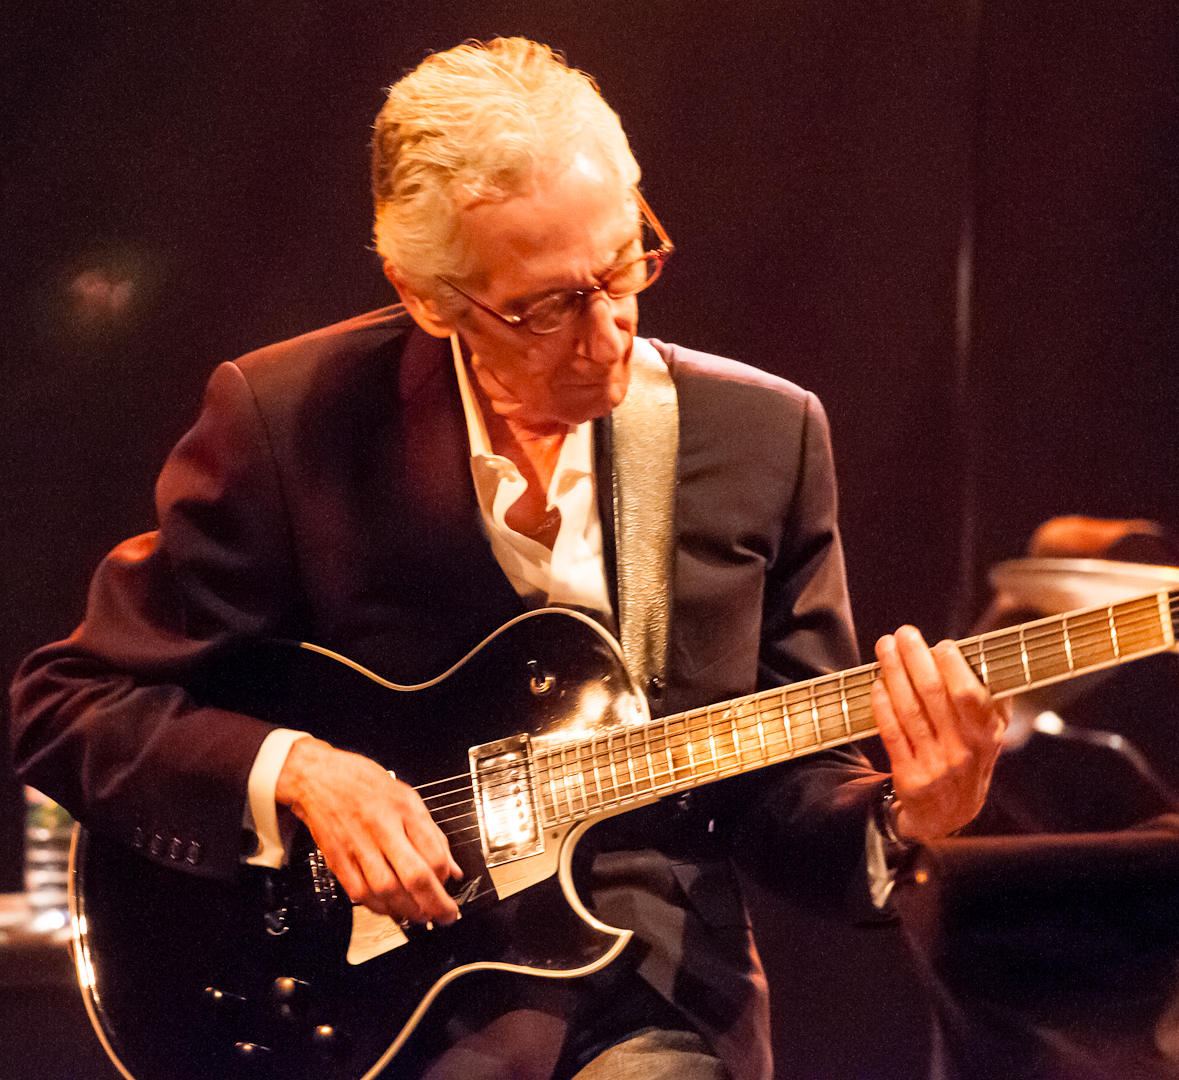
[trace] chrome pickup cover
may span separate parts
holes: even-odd
[[[544,851],[543,833],[538,822],[529,765],[529,736],[523,734],[470,748],[469,755],[485,862],[490,867]]]

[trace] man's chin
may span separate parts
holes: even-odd
[[[614,377],[607,381],[579,382],[566,382],[552,389],[549,400],[554,412],[562,423],[573,425],[606,416],[625,399],[629,383],[630,372],[628,363],[619,370],[615,369]]]
[[[623,399],[624,395],[618,395],[617,400],[611,395],[598,395],[593,405],[588,405],[583,409],[570,412],[570,418],[567,422],[575,424],[604,417],[611,413]],[[578,419],[573,419],[574,415]]]

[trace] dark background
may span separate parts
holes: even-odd
[[[7,5],[0,22],[0,189],[3,201],[0,277],[0,668],[6,680],[23,654],[77,624],[92,567],[115,542],[153,526],[151,486],[168,448],[194,418],[204,380],[217,363],[264,344],[392,301],[369,242],[367,143],[384,88],[430,52],[476,37],[521,33],[549,43],[595,77],[629,133],[648,198],[678,246],[664,280],[643,297],[641,332],[755,363],[820,393],[832,422],[853,601],[863,646],[906,620],[933,636],[962,635],[985,600],[985,571],[994,561],[1019,554],[1036,524],[1059,513],[1146,517],[1179,526],[1175,456],[1179,435],[1179,17],[1171,0],[896,0],[807,0],[721,5],[678,0],[589,4],[271,0],[242,3],[58,2]],[[19,889],[20,797],[15,780],[0,769],[0,891]]]

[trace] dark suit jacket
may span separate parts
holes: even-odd
[[[247,776],[269,724],[210,704],[195,689],[211,663],[262,637],[284,637],[321,643],[405,684],[436,676],[524,606],[491,554],[474,496],[463,415],[448,345],[416,330],[400,308],[389,308],[262,350],[214,372],[198,422],[171,454],[156,487],[160,530],[126,541],[102,562],[92,582],[86,619],[71,637],[28,657],[13,686],[14,751],[23,779],[53,796],[85,823],[191,872],[229,879],[239,864]],[[656,342],[674,377],[680,408],[672,630],[667,688],[653,711],[677,711],[855,664],[856,656],[836,522],[835,486],[825,418],[815,396],[753,368]],[[740,1076],[762,1073],[765,1010],[745,917],[727,857],[734,852],[787,887],[814,896],[868,898],[862,874],[864,826],[880,779],[852,755],[830,754],[709,787],[672,807],[656,806],[597,826],[585,840],[588,883],[603,919],[634,926],[645,943],[641,974],[694,1017]],[[602,469],[609,469],[609,422],[599,423],[595,441]]]

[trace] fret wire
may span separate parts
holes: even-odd
[[[696,775],[699,768],[703,768],[702,762],[698,767],[697,759],[702,758],[703,752],[699,744],[708,728],[708,718],[712,705],[702,710],[691,712],[685,715],[684,726],[684,732],[685,746],[688,751],[688,769],[690,775]],[[699,724],[693,721],[701,721]]]
[[[1123,632],[1125,637],[1129,638],[1135,634],[1143,635],[1143,625],[1148,624],[1150,628],[1149,633],[1154,635],[1156,625],[1161,633],[1162,627],[1157,621],[1157,602],[1138,602],[1127,605],[1115,605],[1115,607],[1125,607],[1123,613],[1114,615],[1115,625]]]
[[[530,780],[531,791],[533,795],[536,813],[542,829],[548,826],[550,822],[546,821],[543,800],[541,796],[540,775],[537,760],[530,746],[526,758],[526,767]]]
[[[562,793],[562,773],[558,766],[558,755],[563,752],[559,746],[548,751],[549,761],[549,781],[554,803],[554,811],[560,820],[564,815],[560,805]]]
[[[546,753],[548,760],[548,789],[553,797],[553,813],[560,822],[561,820],[561,795],[558,784],[558,771],[556,767],[553,750],[549,749]]]
[[[567,760],[567,755],[570,749],[566,746],[562,746],[561,751],[561,770],[569,816],[574,819],[577,816],[575,807],[573,803],[572,782],[569,772]]]
[[[590,743],[590,755],[597,795],[599,808],[605,804],[605,800],[602,786],[600,769],[598,763],[598,752],[596,748],[597,735],[592,735]]]
[[[786,740],[786,752],[791,753],[795,750],[795,734],[790,729],[790,711],[786,705],[786,686],[779,686],[776,695],[778,702],[778,709],[782,710],[782,717],[779,721],[782,726],[782,733]],[[765,750],[766,740],[762,739],[762,749]]]
[[[719,772],[721,768],[718,757],[716,743],[716,738],[713,720],[713,711],[710,707],[706,714],[706,719],[708,730],[708,739],[709,747],[713,762],[713,770],[714,774]]]
[[[554,819],[559,820],[560,814],[551,752],[545,752],[548,759],[548,783],[552,799]]]
[[[548,788],[549,796],[552,801],[552,809],[555,820],[560,820],[560,812],[559,803],[555,780],[555,770],[553,765],[551,749],[545,749],[541,755],[545,761],[543,775]]]
[[[554,763],[552,748],[545,750],[547,781],[553,806],[555,820],[561,820],[561,813],[556,776],[557,771]]]
[[[561,773],[556,756],[565,752],[558,745],[553,750],[548,750],[548,782],[553,790],[553,810],[558,818],[562,818],[561,805]]]
[[[624,743],[626,751],[626,761],[630,782],[632,794],[637,796],[638,792],[638,784],[635,771],[633,756],[630,752],[630,748],[631,734],[629,730],[626,733]]]
[[[716,772],[716,756],[713,719],[714,711],[714,706],[708,706],[702,715],[703,725],[702,737],[708,744],[708,752],[712,759],[712,772]],[[701,768],[705,770],[705,775],[708,770],[706,764],[702,761]]]
[[[1156,596],[1160,622],[1162,627],[1164,643],[1169,647],[1175,646],[1174,624],[1165,598],[1170,594],[1160,591]],[[1179,600],[1179,593],[1176,598]]]
[[[588,798],[585,781],[585,776],[584,769],[581,763],[581,744],[579,743],[574,745],[575,762],[577,770],[576,775],[576,779],[581,791],[582,805],[582,813],[588,812]]]
[[[1072,643],[1069,632],[1067,615],[1062,618],[1062,624],[1064,639],[1066,656],[1069,672],[1075,671],[1075,664],[1073,656]]]
[[[714,711],[711,707],[704,715],[704,727],[702,733],[702,737],[707,746],[707,754],[711,761],[711,769],[703,759],[703,747],[702,750],[702,767],[706,773],[710,771],[715,773],[717,766],[717,755],[715,734]]]
[[[1032,682],[1024,634],[1024,629],[1021,625],[1019,631],[1020,653],[1025,682],[1030,683]]]
[[[1115,658],[1120,658],[1117,632],[1113,610],[1113,604],[1107,606],[1108,616],[1109,634],[1114,653]]]
[[[733,740],[735,751],[736,763],[738,767],[742,767],[743,761],[740,739],[740,733],[737,721],[736,711],[731,707],[725,711],[730,721],[730,728]],[[758,722],[760,728],[760,719]]]
[[[647,760],[647,778],[650,779],[652,791],[656,790],[657,786],[656,781],[656,770],[654,770],[654,764],[651,758],[651,733],[648,729],[645,740]]]
[[[617,768],[614,756],[613,745],[614,732],[607,735],[607,754],[611,777],[611,782],[614,793],[614,801],[621,801],[622,797]]]
[[[782,727],[788,753],[793,751],[794,719],[791,714],[787,691],[788,687],[782,687],[776,695],[777,705],[777,711],[781,715],[776,717]],[[768,730],[768,740],[771,748],[774,744],[777,736],[776,725],[769,725]]]
[[[1167,629],[1165,623],[1160,619],[1156,606],[1152,605],[1149,616],[1145,616],[1136,620],[1123,620],[1122,624],[1128,638],[1148,638],[1153,642],[1166,644],[1167,640]]]
[[[850,736],[852,732],[850,724],[849,708],[848,704],[844,673],[840,671],[839,678],[839,692],[841,712],[846,733]]]

